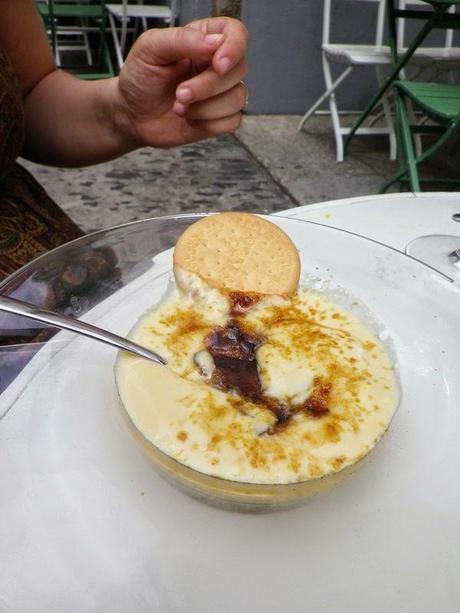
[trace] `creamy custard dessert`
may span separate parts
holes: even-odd
[[[116,370],[117,385],[123,405],[137,430],[158,449],[181,464],[203,474],[235,482],[255,484],[291,484],[317,479],[335,473],[355,463],[372,450],[387,429],[400,397],[393,366],[384,348],[374,333],[353,315],[336,304],[325,294],[301,287],[289,297],[223,290],[209,285],[194,273],[179,269],[175,272],[177,283],[168,292],[163,301],[142,318],[129,337],[168,359],[166,368],[126,354],[120,355]]]

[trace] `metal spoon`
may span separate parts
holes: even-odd
[[[163,365],[167,364],[166,360],[157,354],[142,347],[137,344],[117,335],[87,323],[62,314],[55,313],[32,304],[6,296],[0,295],[0,311],[12,313],[59,328],[68,330],[121,349]]]

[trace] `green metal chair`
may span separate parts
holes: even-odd
[[[50,34],[51,42],[55,56],[60,58],[58,51],[60,30],[68,33],[73,31],[92,35],[97,41],[97,47],[91,61],[83,65],[67,64],[63,62],[58,62],[61,68],[73,73],[80,78],[89,80],[113,77],[114,71],[109,49],[107,43],[107,12],[103,0],[94,3],[80,2],[47,0],[46,2],[38,2],[37,5],[40,13]],[[77,25],[68,25],[73,23]]]
[[[409,182],[411,191],[417,192],[421,190],[420,183],[451,183],[460,184],[460,179],[436,178],[419,178],[418,165],[428,159],[442,147],[447,141],[459,131],[460,125],[460,85],[448,84],[402,81],[396,81],[394,84],[397,125],[398,157],[400,164],[400,171],[382,185],[379,193],[383,193],[395,182]],[[414,133],[436,133],[440,135],[436,142],[417,157],[414,152],[413,137]],[[411,101],[416,108],[436,125],[410,125],[406,104],[407,100]]]

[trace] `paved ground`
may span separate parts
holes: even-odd
[[[112,162],[85,169],[53,169],[25,162],[51,195],[86,232],[138,219],[180,212],[197,212],[217,210],[247,210],[257,212],[272,212],[295,206],[327,200],[375,193],[385,177],[390,176],[397,167],[389,161],[386,137],[356,138],[344,163],[335,162],[335,147],[328,116],[315,117],[304,132],[298,133],[296,129],[299,118],[295,116],[248,116],[244,120],[238,134],[169,150],[143,149]],[[458,175],[456,150],[452,151],[436,163]]]

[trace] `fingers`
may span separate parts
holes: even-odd
[[[223,93],[204,101],[195,103],[185,107],[176,103],[174,110],[179,116],[185,116],[189,119],[200,120],[205,120],[207,121],[221,118],[225,118],[237,114],[244,108],[246,99],[246,87],[241,83],[239,83],[229,90]]]
[[[139,37],[132,49],[131,53],[150,66],[161,65],[167,65],[185,59],[189,59],[197,62],[210,61],[219,45],[223,42],[223,33],[207,33],[191,28],[166,28],[148,30]]]
[[[199,74],[188,80],[180,84],[176,91],[176,98],[179,103],[187,105],[210,98],[229,90],[241,81],[246,75],[248,71],[248,65],[243,58],[230,72],[225,75],[219,75],[211,66]]]
[[[191,23],[189,27],[192,29],[196,29],[207,32],[209,34],[223,34],[223,39],[212,59],[212,65],[216,72],[222,75],[226,74],[239,63],[244,57],[246,53],[248,38],[248,33],[243,23],[237,20],[225,17],[219,17],[200,20]]]
[[[190,129],[193,136],[190,142],[206,138],[213,137],[234,132],[239,126],[241,122],[241,114],[239,113],[234,114],[234,115],[217,119],[206,121],[208,120],[192,120],[190,123]]]
[[[246,53],[248,37],[248,33],[244,25],[239,21],[232,19],[224,19],[223,40],[213,57],[212,64],[215,70],[222,75],[226,74],[244,58]],[[210,30],[208,27],[208,32],[213,32],[212,25]]]
[[[189,25],[189,29],[196,29],[209,34],[222,35],[222,39],[217,46],[209,66],[177,87],[174,108],[176,115],[185,118],[195,140],[233,132],[237,129],[241,121],[241,110],[245,105],[247,94],[246,88],[241,82],[248,72],[248,67],[245,57],[248,33],[241,22],[228,18],[202,19]]]

